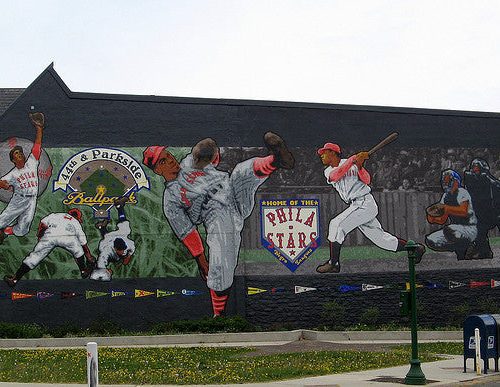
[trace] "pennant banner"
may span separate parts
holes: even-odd
[[[148,291],[135,289],[135,298],[145,297],[148,296],[154,295],[157,293]]]
[[[247,294],[249,295],[253,295],[261,293],[267,292],[267,290],[258,288],[250,287],[248,287],[247,290]]]
[[[38,299],[39,300],[43,300],[54,296],[54,294],[53,293],[43,292],[37,292],[36,296]]]
[[[448,285],[449,289],[459,288],[460,287],[464,287],[468,285],[465,283],[454,281],[449,281]]]
[[[177,294],[173,291],[169,291],[157,289],[156,296],[157,298],[171,296]]]
[[[318,289],[313,287],[295,286],[294,291],[295,294],[303,293],[306,292],[315,291]]]
[[[91,291],[87,290],[85,294],[86,299],[90,299],[105,296],[109,294],[107,292]]]
[[[499,281],[492,279],[491,280],[491,288],[499,287],[500,285],[500,281]]]
[[[35,297],[35,294],[27,294],[15,292],[12,292],[11,297],[12,301],[13,300],[25,299]]]
[[[340,285],[338,289],[341,293],[345,293],[349,292],[360,291],[362,290],[362,287],[357,285]]]
[[[385,287],[383,286],[367,284],[362,284],[361,289],[363,291],[368,291],[373,290],[382,289]]]
[[[469,286],[470,288],[487,287],[485,286],[490,287],[491,285],[491,281],[470,281]]]
[[[111,292],[111,296],[112,298],[117,297],[125,296],[127,293],[128,292],[120,291],[116,291],[112,290]]]
[[[195,296],[203,294],[203,292],[194,290],[182,289],[181,293],[185,296]]]
[[[61,299],[66,299],[73,298],[79,296],[81,296],[82,295],[74,292],[70,292],[64,291],[66,292],[61,292]]]

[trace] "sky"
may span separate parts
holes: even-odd
[[[55,69],[72,91],[127,94],[308,102],[500,112],[500,1],[354,0],[337,1],[311,0],[232,0],[226,1],[160,0],[70,0],[1,0],[0,5],[0,87],[26,87],[53,61]]]

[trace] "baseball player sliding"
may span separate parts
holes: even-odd
[[[372,195],[370,186],[371,176],[364,167],[364,163],[369,157],[369,152],[360,152],[344,160],[341,156],[341,149],[339,145],[332,143],[327,143],[317,151],[325,168],[324,173],[328,183],[332,185],[339,194],[341,198],[349,207],[330,221],[328,235],[330,251],[330,259],[315,269],[320,273],[340,273],[340,257],[341,247],[347,234],[357,228],[369,239],[378,246],[383,249],[396,252],[404,250],[407,241],[397,237],[385,231],[377,219],[378,207]],[[418,243],[416,264],[420,261],[425,251],[425,247]]]
[[[13,189],[13,195],[7,206],[0,215],[0,245],[8,235],[24,236],[28,233],[35,213],[37,200],[39,179],[38,178],[38,168],[40,156],[42,151],[41,146],[45,120],[43,113],[30,113],[29,117],[36,130],[35,140],[30,155],[26,159],[22,147],[18,145],[13,147],[9,153],[10,159],[15,167],[0,179],[0,189],[8,190]],[[17,218],[17,222],[13,225]]]
[[[14,287],[23,276],[38,265],[56,247],[60,247],[65,249],[73,255],[79,269],[82,278],[87,278],[92,271],[95,265],[95,259],[91,254],[87,244],[87,240],[81,225],[83,221],[81,211],[75,208],[71,208],[67,213],[53,213],[41,219],[37,233],[38,241],[33,250],[23,261],[15,275],[8,275],[4,276],[4,280],[10,287]]]
[[[191,153],[183,159],[180,165],[170,153],[162,146],[152,146],[145,149],[143,163],[165,179],[165,187],[163,204],[165,215],[174,232],[197,261],[201,275],[207,282],[210,292],[214,317],[224,315],[227,302],[237,264],[244,220],[251,214],[254,206],[254,197],[258,188],[272,172],[279,168],[290,169],[294,167],[294,158],[282,139],[275,133],[267,132],[264,137],[264,141],[270,152],[269,156],[252,158],[237,164],[231,174],[217,169],[220,157],[219,149],[215,141],[209,138],[200,141],[192,149]],[[203,223],[207,232],[206,242],[209,248],[209,263],[207,263],[202,242],[196,226]]]

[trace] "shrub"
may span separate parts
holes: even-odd
[[[153,334],[191,333],[207,333],[230,332],[244,332],[255,331],[255,327],[242,317],[238,316],[222,318],[211,318],[207,317],[199,320],[181,320],[169,322],[165,322],[154,325],[150,332]]]
[[[376,326],[379,320],[380,316],[380,311],[378,307],[370,307],[363,311],[361,315],[360,320],[361,324],[364,324],[368,326],[372,327]]]
[[[26,324],[10,323],[0,322],[0,338],[40,338],[43,336],[44,332],[43,328],[36,324]]]
[[[323,304],[323,309],[322,316],[324,323],[325,328],[335,330],[339,330],[344,328],[346,319],[346,310],[345,306],[340,303],[336,301],[331,301]]]

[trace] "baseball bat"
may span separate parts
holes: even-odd
[[[398,136],[398,134],[397,132],[393,132],[384,139],[377,144],[368,151],[368,153],[370,156],[375,152],[379,150],[390,143],[396,140]]]

